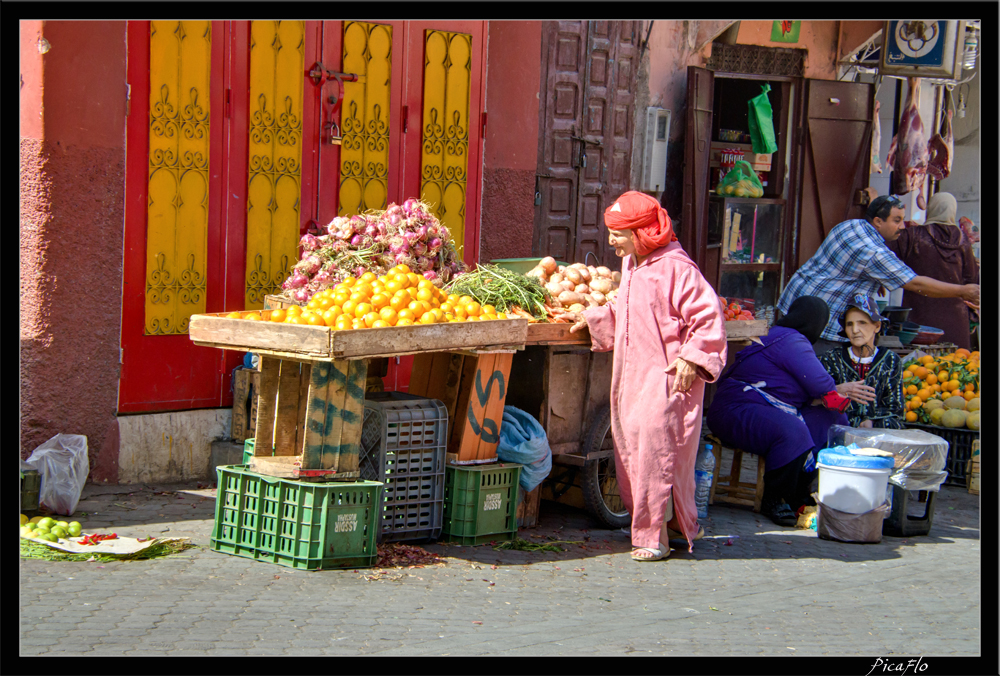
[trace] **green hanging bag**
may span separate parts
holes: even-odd
[[[748,115],[750,133],[752,142],[753,152],[759,154],[771,154],[777,150],[772,115],[772,109],[767,94],[770,90],[770,85],[764,84],[760,95],[751,99],[748,104],[749,108]]]

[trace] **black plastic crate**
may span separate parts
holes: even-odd
[[[363,479],[384,482],[384,506],[378,540],[384,542],[438,539],[443,521],[446,448],[448,423],[446,406],[438,400],[397,392],[370,393],[366,398],[359,469]]]
[[[967,487],[967,464],[971,458],[973,441],[979,439],[979,431],[962,428],[951,428],[915,423],[905,423],[906,428],[920,429],[944,439],[949,445],[949,449],[945,468],[949,475],[943,484],[947,485]]]

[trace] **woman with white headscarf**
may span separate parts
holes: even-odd
[[[908,224],[896,240],[887,243],[890,249],[917,274],[956,284],[979,284],[978,269],[969,241],[956,223],[957,201],[951,193],[938,192],[929,200],[924,224]],[[901,305],[912,309],[908,319],[919,324],[935,327],[944,331],[943,341],[953,343],[962,348],[971,349],[970,319],[967,305],[959,298],[931,298],[906,290]]]

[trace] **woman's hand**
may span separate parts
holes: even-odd
[[[863,381],[854,381],[837,385],[835,389],[840,395],[858,403],[866,404],[875,401],[876,395],[874,388],[865,385]]]
[[[569,313],[562,315],[572,321],[576,320],[574,324],[570,329],[570,333],[575,333],[587,327],[587,322],[582,313]]]
[[[694,380],[697,375],[697,367],[693,364],[681,358],[677,358],[667,369],[668,372],[676,366],[675,378],[671,389],[671,393],[682,392],[688,391],[693,384]]]

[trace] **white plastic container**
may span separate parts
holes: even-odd
[[[855,514],[861,514],[874,510],[885,502],[888,482],[894,459],[869,456],[855,456],[832,452],[829,448],[820,452],[818,461],[819,473],[819,502],[839,511]]]

